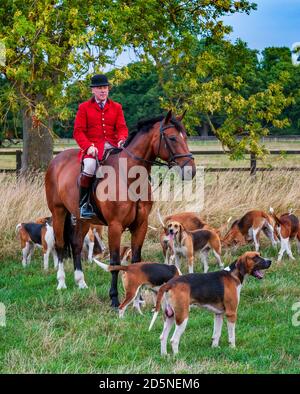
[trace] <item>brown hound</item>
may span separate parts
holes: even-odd
[[[123,284],[125,291],[125,298],[119,307],[119,317],[122,318],[128,305],[133,302],[136,309],[142,314],[140,307],[140,295],[141,287],[144,285],[156,291],[163,284],[171,279],[180,275],[180,271],[176,267],[163,264],[148,262],[142,262],[133,264],[126,266],[112,266],[105,264],[94,258],[94,260],[99,267],[108,272],[115,271],[124,271],[123,280]]]
[[[296,259],[293,257],[290,245],[290,239],[296,238],[297,244],[298,253],[300,254],[300,230],[299,219],[294,215],[291,212],[283,214],[278,218],[275,213],[273,208],[270,206],[270,212],[274,219],[276,223],[277,229],[280,239],[281,246],[278,257],[278,261],[281,261],[285,251],[291,259],[294,260]]]
[[[256,251],[259,251],[260,246],[259,241],[259,235],[262,230],[271,241],[273,246],[277,244],[274,235],[274,228],[275,222],[271,216],[262,211],[257,210],[253,210],[246,213],[242,218],[237,220],[232,224],[230,229],[227,233],[221,240],[223,246],[227,247],[236,244],[240,246],[244,245],[252,241],[254,241]]]

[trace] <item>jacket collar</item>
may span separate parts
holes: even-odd
[[[96,101],[94,96],[89,100],[92,105],[96,108],[97,108],[97,110],[101,111],[101,109]],[[108,97],[107,99],[103,110],[104,111],[108,110],[108,109],[110,105],[111,101]]]

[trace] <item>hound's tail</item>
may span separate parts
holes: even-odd
[[[274,219],[277,225],[279,226],[281,225],[281,221],[280,220],[275,213],[274,209],[271,207],[270,207],[269,211],[272,216]]]
[[[20,224],[17,224],[15,230],[16,234],[18,234],[22,226],[22,223],[18,223]]]
[[[159,311],[161,307],[162,300],[165,294],[172,286],[171,284],[167,283],[163,285],[162,285],[159,290],[158,292],[156,304],[154,313],[149,327],[149,331],[151,330],[156,320],[159,313]],[[167,308],[168,309],[171,307]]]
[[[101,262],[95,258],[94,257],[94,262],[101,268],[107,272],[116,271],[121,271],[119,270],[126,271],[127,271],[129,267],[128,266],[124,266],[118,265],[114,266],[106,264],[105,264]]]
[[[161,224],[165,232],[167,231],[167,228],[162,218],[159,207],[157,210],[157,214],[159,221]]]

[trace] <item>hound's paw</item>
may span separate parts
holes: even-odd
[[[78,283],[79,290],[80,289],[84,289],[88,288],[87,283],[86,285],[85,281],[82,281]]]
[[[57,285],[57,290],[66,289],[67,288],[65,282],[59,282],[58,287]]]

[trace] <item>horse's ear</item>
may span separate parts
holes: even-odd
[[[172,110],[170,110],[165,118],[164,123],[165,125],[169,123],[172,118]]]
[[[184,110],[184,112],[182,113],[183,114],[175,118],[179,121],[183,121],[182,120],[184,117],[187,111],[188,110]]]

